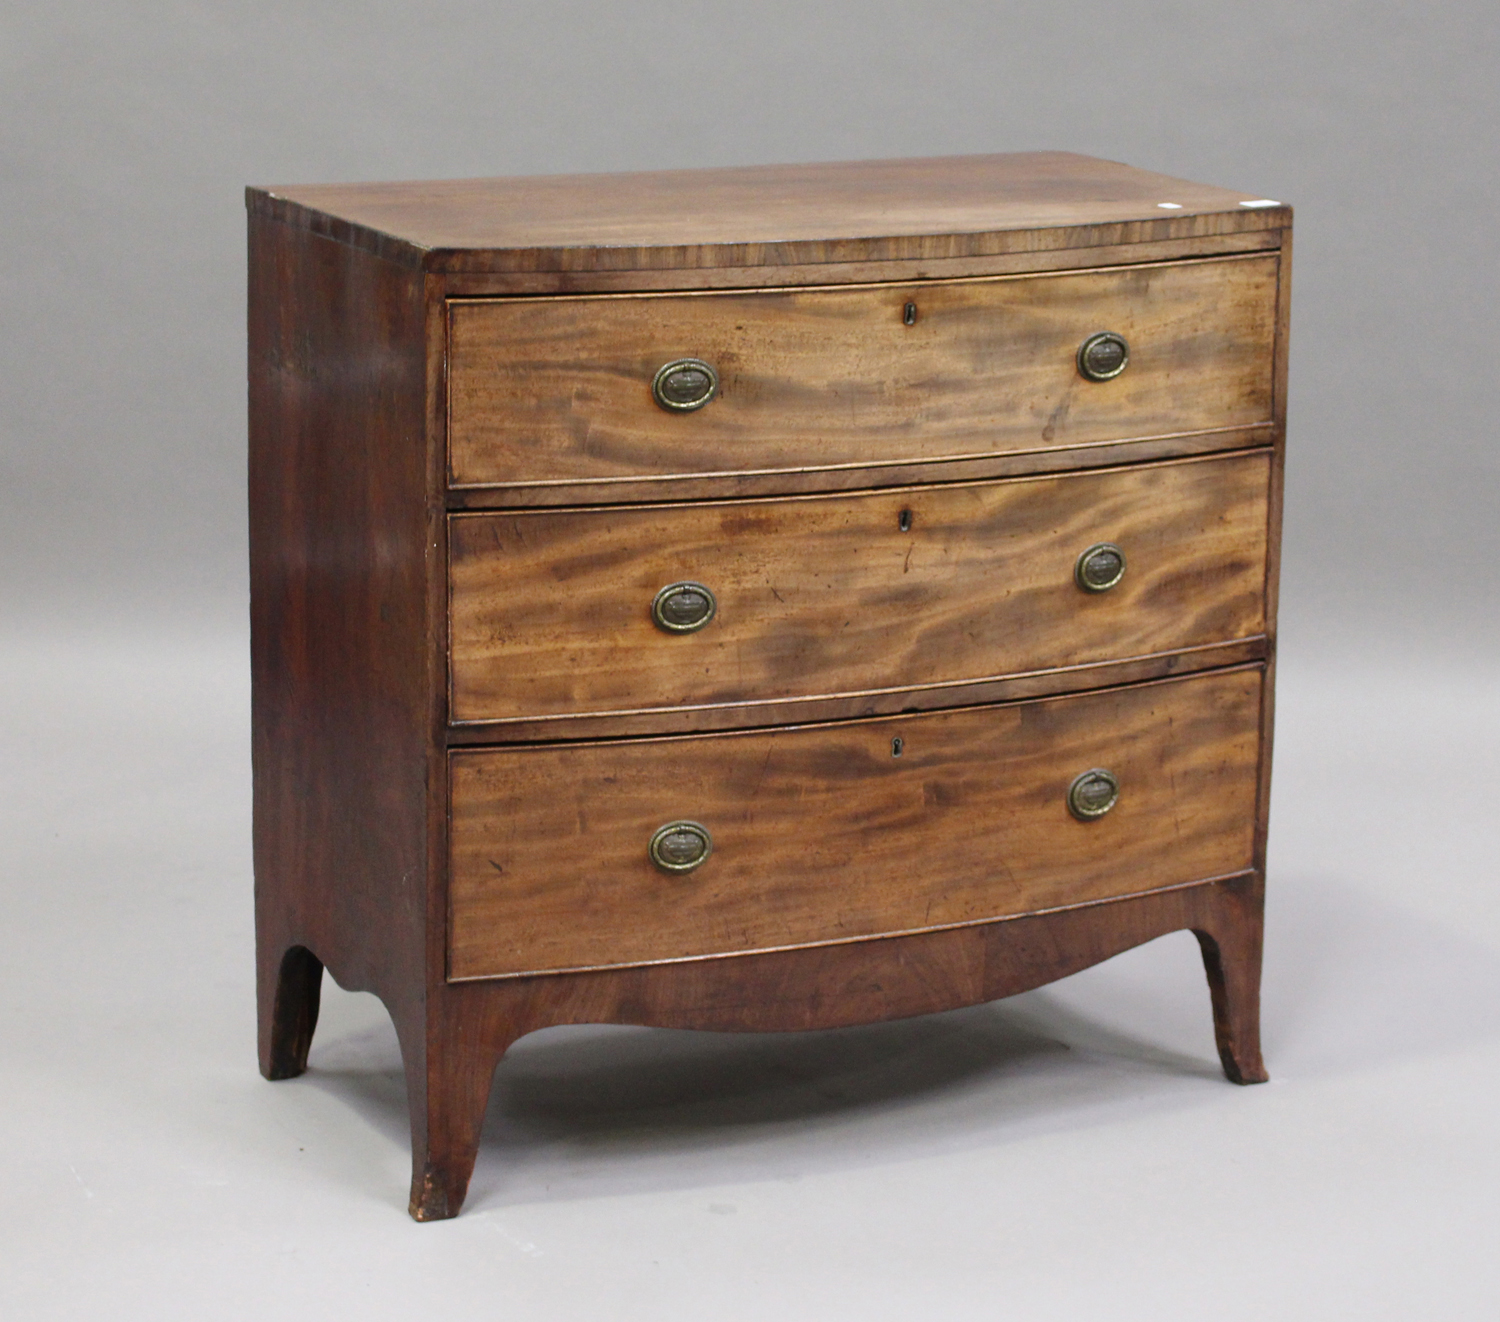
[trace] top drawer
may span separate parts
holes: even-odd
[[[1265,425],[1272,420],[1272,367],[1278,256],[1256,255],[1076,272],[796,290],[451,300],[448,331],[450,480],[457,487],[549,485],[855,469],[992,456]],[[708,363],[718,376],[715,396],[699,409],[668,410],[653,397],[653,380],[664,365],[687,357]],[[1128,365],[1110,380],[1089,380],[1079,370],[1079,346],[1098,332],[1113,332],[1128,343]]]

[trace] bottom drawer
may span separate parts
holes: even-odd
[[[646,963],[794,947],[967,924],[1231,874],[1252,867],[1262,675],[1257,666],[1100,692],[927,714],[737,733],[453,752],[450,764],[449,978],[456,980]],[[1108,799],[1109,781],[1079,777],[1101,767],[1118,782],[1117,799],[1099,817],[1080,817]]]

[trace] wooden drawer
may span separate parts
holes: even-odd
[[[447,353],[450,478],[454,487],[621,483],[655,478],[857,469],[1064,449],[1090,444],[1270,425],[1278,257],[1271,254],[1051,274],[758,292],[450,300]],[[718,397],[694,413],[668,413],[653,401],[651,385],[659,366],[684,356],[707,360],[719,373]],[[1115,331],[1129,341],[1129,365],[1119,377],[1098,383],[1081,377],[1075,356],[1083,340],[1098,331]]]
[[[967,924],[1236,873],[1252,866],[1262,673],[1251,667],[1083,695],[922,715],[717,735],[450,753],[451,816],[449,974],[453,980],[663,961],[810,945]],[[701,823],[713,837],[708,860],[686,876],[663,873],[647,856],[654,831],[677,818]],[[1115,808],[1095,821],[1075,820],[1065,802],[1074,776],[1097,766],[1114,772],[1122,788]]]
[[[947,686],[1000,676],[1167,652],[1256,636],[1263,630],[1269,454],[1257,451],[1119,470],[834,496],[646,507],[451,516],[451,718],[468,723],[742,704],[749,724],[757,707],[780,700]],[[671,634],[653,624],[652,602],[659,589],[683,579],[705,584],[718,598],[713,620],[695,633]],[[1079,553],[1099,542],[1115,542],[1128,557],[1124,579],[1105,593],[1083,592],[1073,578]]]

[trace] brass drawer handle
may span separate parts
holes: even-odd
[[[705,627],[715,616],[717,607],[715,594],[703,584],[691,581],[682,581],[665,586],[657,592],[652,605],[652,617],[658,627],[670,633],[689,633]]]
[[[1075,564],[1075,582],[1081,590],[1091,593],[1102,593],[1115,587],[1122,580],[1126,566],[1126,558],[1120,547],[1112,543],[1102,542],[1091,546],[1081,553]]]
[[[717,371],[708,363],[696,358],[684,358],[668,362],[657,370],[652,383],[652,393],[657,405],[670,412],[687,412],[696,410],[708,404],[718,393],[719,383]]]
[[[662,825],[652,836],[649,847],[650,860],[660,869],[669,873],[680,874],[691,872],[703,864],[712,852],[712,838],[707,828],[693,821],[679,820]]]
[[[1125,338],[1113,332],[1100,332],[1088,337],[1079,348],[1077,355],[1078,371],[1088,380],[1100,382],[1118,377],[1125,369],[1129,360],[1129,348]]]
[[[1120,786],[1117,777],[1107,769],[1094,768],[1080,774],[1072,781],[1067,794],[1067,802],[1070,812],[1081,821],[1092,821],[1102,817],[1114,807],[1119,798]]]

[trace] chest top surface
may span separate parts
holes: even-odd
[[[1279,228],[1287,223],[1288,209],[1268,199],[1071,153],[1034,152],[935,158],[645,172],[414,182],[280,186],[247,190],[251,211],[286,221],[423,269],[480,271],[685,266],[754,266],[1026,251],[1040,231],[1052,232],[1047,246],[1076,246],[1200,237]]]

